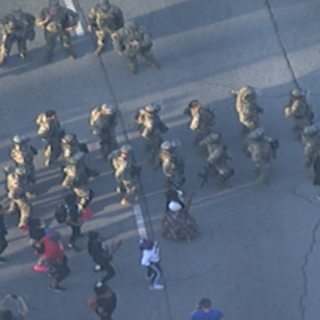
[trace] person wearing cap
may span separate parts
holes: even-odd
[[[89,122],[91,129],[92,134],[98,136],[100,140],[101,152],[104,159],[108,158],[109,154],[118,148],[118,142],[117,142],[115,130],[118,123],[119,115],[119,110],[115,107],[113,105],[104,103],[102,105],[94,107],[91,112]]]
[[[236,96],[236,101],[235,108],[239,118],[239,122],[241,123],[242,127],[244,133],[250,132],[259,126],[260,121],[259,116],[260,113],[263,113],[263,109],[259,106],[255,89],[249,86],[245,86],[237,91],[232,91],[231,93]]]
[[[159,115],[160,109],[155,105],[151,104],[146,106],[138,111],[135,117],[136,122],[142,138],[145,139],[145,150],[150,152],[150,156],[149,163],[155,163],[158,159],[159,152],[160,150],[160,146],[163,141],[162,134],[168,131],[168,127],[163,123]]]
[[[78,204],[79,210],[82,211],[92,200],[94,195],[93,191],[89,188],[88,184],[89,176],[83,161],[84,153],[79,152],[68,159],[68,164],[63,170],[64,178],[61,184],[64,187],[71,190],[79,199]]]
[[[222,319],[224,315],[218,310],[210,308],[213,306],[209,298],[204,298],[202,299],[201,299],[195,311],[191,314],[190,319],[191,320],[220,320]]]
[[[10,13],[0,20],[2,27],[2,40],[0,48],[0,65],[3,65],[10,53],[12,46],[16,41],[17,44],[19,57],[22,59],[27,59],[27,46],[26,44],[28,40],[32,41],[35,35],[34,31],[35,21],[35,17],[29,13],[23,12],[20,7],[14,7]]]
[[[189,129],[196,132],[196,136],[194,142],[195,145],[198,145],[200,141],[204,139],[211,131],[212,127],[215,123],[216,119],[215,112],[209,108],[204,107],[198,100],[192,100],[184,111],[184,114],[190,117]]]
[[[144,28],[139,26],[135,21],[130,21],[125,23],[124,27],[118,30],[112,34],[112,37],[114,49],[119,55],[124,57],[128,64],[131,74],[137,74],[137,58],[139,55],[143,57],[149,66],[155,69],[160,69],[160,65],[156,61],[151,51],[153,45],[152,36],[150,32]]]
[[[246,156],[251,158],[253,163],[256,168],[257,175],[256,182],[260,184],[265,184],[270,176],[271,166],[271,161],[276,158],[276,152],[279,146],[278,140],[274,139],[270,137],[266,136],[264,127],[259,127],[249,133],[243,146],[244,151]]]
[[[122,10],[118,7],[110,3],[109,0],[100,0],[100,2],[91,9],[87,19],[89,20],[88,29],[89,33],[94,32],[96,36],[97,40],[97,47],[94,53],[95,55],[99,56],[105,47],[106,43],[107,36],[115,32],[124,26],[124,21],[123,14]]]
[[[59,0],[49,0],[49,4],[47,8],[42,9],[37,20],[38,27],[44,27],[44,35],[46,43],[45,54],[45,63],[50,63],[52,59],[53,53],[54,48],[58,39],[60,39],[62,45],[66,52],[69,59],[75,59],[75,55],[72,49],[71,38],[70,32],[76,28],[79,21],[79,14],[70,9],[60,5]]]
[[[199,147],[204,147],[207,152],[206,164],[204,173],[199,175],[200,177],[203,176],[206,178],[213,175],[215,172],[218,173],[219,179],[221,183],[225,183],[234,173],[234,169],[231,168],[228,164],[228,160],[233,158],[229,154],[227,146],[224,145],[222,139],[221,134],[212,132],[199,143]]]
[[[150,280],[151,282],[149,289],[152,290],[162,290],[166,287],[158,282],[162,278],[162,270],[160,264],[160,251],[159,247],[157,243],[147,239],[142,239],[139,244],[139,248],[141,252],[141,257],[140,261],[141,265],[147,268],[147,274],[146,279]]]
[[[31,205],[29,202],[28,197],[31,197],[32,195],[29,188],[30,187],[26,176],[27,171],[25,167],[20,165],[20,166],[16,167],[13,172],[9,173],[6,178],[6,182],[7,196],[10,201],[9,207],[6,213],[14,213],[17,207],[20,215],[18,227],[23,230],[28,230],[28,221],[31,216]]]
[[[301,134],[304,128],[311,125],[314,117],[311,106],[308,103],[306,99],[306,93],[305,93],[298,89],[296,89],[291,91],[288,104],[285,108],[284,112],[286,117],[290,117],[294,120],[294,125],[293,130],[297,131],[297,139],[301,140]]]
[[[176,189],[176,196],[171,198],[171,200],[167,203],[167,207],[162,223],[162,235],[166,238],[172,240],[185,240],[190,242],[200,234],[199,227],[194,218],[190,216],[189,211],[193,197],[192,193],[184,195],[182,191]]]
[[[125,144],[118,150],[116,150],[110,155],[109,159],[114,170],[114,174],[115,178],[119,184],[117,191],[119,193],[125,194],[120,202],[121,205],[127,205],[132,204],[135,202],[139,192],[139,185],[138,178],[140,174],[140,167],[133,163],[132,154],[132,148],[129,144]]]
[[[166,178],[166,183],[167,187],[179,188],[185,183],[184,166],[184,160],[177,150],[176,150],[179,145],[176,141],[165,141],[160,145],[161,149],[159,155],[159,157],[163,173]]]
[[[61,154],[62,149],[61,148],[61,140],[64,135],[64,130],[62,129],[56,113],[54,110],[47,110],[45,113],[39,114],[36,120],[38,127],[37,133],[40,138],[46,142],[45,153],[44,151],[45,161],[45,166],[59,166],[58,162],[57,162]]]
[[[13,144],[10,152],[10,156],[12,160],[15,164],[15,166],[24,165],[27,171],[27,178],[30,183],[35,184],[36,182],[34,161],[34,157],[38,153],[36,148],[29,144],[30,139],[27,135],[23,134],[19,134],[12,137]]]
[[[306,126],[303,130],[302,136],[302,140],[304,147],[304,162],[307,169],[311,171],[313,168],[316,158],[318,155],[320,151],[320,130],[319,125],[315,124],[308,126]],[[313,171],[309,173],[313,174]]]

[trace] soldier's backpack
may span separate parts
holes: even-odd
[[[64,204],[58,204],[57,208],[56,209],[54,214],[56,219],[59,224],[66,222],[68,214],[68,207]]]

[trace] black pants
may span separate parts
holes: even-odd
[[[6,239],[4,234],[0,235],[0,255],[4,252],[8,245],[8,243]]]
[[[53,267],[52,275],[54,276],[57,283],[59,283],[63,281],[70,273],[71,272],[69,267],[67,263],[67,259],[66,256],[61,264],[61,262],[53,261],[48,260],[49,264]]]
[[[71,230],[72,228],[72,232],[69,242],[70,244],[74,244],[77,238],[79,238],[79,237],[81,233],[81,227],[79,226],[71,226],[70,224]]]
[[[159,280],[162,275],[162,270],[159,264],[157,263],[151,263],[150,267],[149,265],[147,271],[147,276],[151,278],[151,285],[153,285],[157,284]]]
[[[96,263],[100,265],[102,269],[106,271],[108,273],[102,278],[101,282],[105,283],[109,281],[110,279],[114,277],[116,273],[115,270],[110,263],[110,260],[104,259],[106,260],[99,261],[95,261]]]

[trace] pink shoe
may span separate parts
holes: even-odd
[[[49,268],[45,266],[37,265],[36,264],[33,268],[34,271],[39,272],[48,272],[49,270]]]

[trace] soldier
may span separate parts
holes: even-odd
[[[137,74],[137,56],[140,55],[145,59],[149,66],[156,69],[160,69],[159,64],[155,60],[153,55],[151,49],[153,45],[151,33],[144,28],[137,25],[135,21],[131,21],[124,24],[126,25],[112,34],[113,43],[115,51],[126,59],[128,63],[131,74]]]
[[[20,7],[14,7],[11,13],[5,16],[0,22],[3,28],[2,33],[2,41],[0,51],[0,65],[4,64],[6,60],[10,53],[13,43],[17,43],[19,57],[22,59],[26,59],[27,46],[26,45],[27,40],[32,41],[34,40],[35,34],[34,28],[35,24],[35,17],[28,13],[23,12]]]
[[[191,120],[189,126],[191,130],[196,132],[196,137],[194,143],[196,145],[202,140],[211,132],[211,128],[215,123],[215,115],[214,111],[208,108],[203,107],[201,103],[197,100],[192,100],[184,111],[184,114],[191,117]]]
[[[127,144],[122,146],[119,150],[115,150],[109,157],[114,169],[114,174],[116,179],[120,185],[117,189],[117,193],[124,193],[124,196],[120,203],[122,205],[126,205],[134,203],[138,194],[139,188],[138,178],[140,174],[141,169],[133,163],[131,155],[132,155],[132,147]]]
[[[118,30],[118,29],[123,28],[124,24],[123,13],[120,8],[112,4],[110,4],[109,0],[100,0],[100,3],[93,7],[90,12],[88,18],[89,19],[88,30],[90,33],[94,31],[97,38],[97,48],[94,53],[95,55],[99,56],[105,47],[106,45],[106,38],[108,34],[110,35]]]
[[[146,145],[145,147],[147,151],[150,151],[150,162],[155,162],[157,159],[159,154],[160,146],[163,141],[161,134],[168,131],[168,127],[164,124],[160,118],[159,113],[161,109],[160,105],[154,104],[156,105],[148,105],[137,112],[135,119],[139,128],[141,136],[145,139]]]
[[[167,179],[167,186],[170,188],[174,188],[178,189],[185,183],[184,168],[184,161],[180,154],[176,150],[179,145],[176,141],[166,141],[161,144],[161,150],[159,156],[163,172]]]
[[[52,59],[53,52],[57,39],[59,38],[70,60],[71,59],[75,59],[75,55],[72,50],[71,39],[70,32],[75,29],[78,23],[79,19],[79,15],[75,12],[67,8],[63,7],[59,4],[59,0],[49,0],[49,6],[43,9],[40,13],[38,20],[38,26],[44,27],[44,34],[46,42],[46,46],[45,63],[50,63]]]
[[[27,173],[27,178],[30,183],[35,184],[36,182],[34,161],[34,156],[38,155],[37,149],[27,143],[31,140],[27,135],[23,134],[21,135],[15,135],[12,140],[13,144],[12,148],[10,152],[10,156],[16,166],[22,165],[26,167]]]
[[[238,114],[239,118],[239,122],[243,125],[243,132],[247,132],[253,130],[259,126],[259,113],[263,113],[263,109],[259,105],[257,101],[257,97],[254,88],[250,87],[251,86],[246,86],[237,91],[232,91],[231,93],[236,96],[236,110]]]
[[[91,201],[93,197],[93,191],[88,187],[88,183],[89,177],[86,170],[85,166],[83,162],[84,152],[78,152],[72,157],[68,158],[68,165],[63,169],[64,177],[62,182],[62,186],[71,190],[72,190],[75,195],[79,197],[79,201],[78,206],[80,210],[83,210]]]
[[[298,139],[302,138],[300,135],[305,127],[311,125],[314,115],[311,109],[311,106],[307,103],[305,94],[300,90],[296,89],[291,91],[290,97],[289,101],[288,106],[285,107],[285,117],[292,117],[295,124],[293,128],[294,130],[298,131]]]
[[[10,201],[10,205],[7,211],[9,213],[14,213],[17,207],[20,215],[20,219],[18,227],[22,229],[27,229],[28,222],[31,215],[31,206],[28,200],[29,193],[30,193],[29,189],[29,185],[26,178],[26,174],[27,172],[25,166],[19,166],[13,170],[8,170],[6,180],[7,196]]]
[[[278,141],[269,137],[265,135],[265,131],[263,127],[259,127],[255,129],[255,130],[248,134],[244,147],[246,155],[251,158],[257,170],[258,176],[256,181],[259,183],[266,183],[270,173],[271,160],[276,158],[276,151],[279,146]]]
[[[36,120],[36,122],[39,126],[37,133],[40,137],[43,140],[47,143],[44,154],[46,159],[44,164],[47,166],[53,166],[57,165],[57,161],[61,154],[61,139],[64,135],[64,131],[61,128],[56,112],[52,110],[49,110],[44,113],[39,115]]]
[[[116,108],[111,105],[103,104],[99,107],[95,107],[91,112],[89,123],[90,123],[91,129],[92,134],[97,135],[100,139],[101,151],[104,158],[107,159],[109,154],[117,148],[118,144],[116,138],[115,129],[117,125],[119,116],[119,112],[117,108]]]
[[[208,155],[206,160],[207,164],[205,167],[205,173],[198,176],[204,177],[204,183],[209,176],[213,174],[214,171],[217,172],[220,178],[220,182],[223,183],[227,181],[230,177],[234,175],[234,169],[230,168],[228,164],[228,160],[232,158],[229,153],[227,147],[223,143],[221,135],[218,133],[210,133],[206,138],[199,142],[199,146],[207,148],[207,153]]]
[[[304,158],[305,166],[310,170],[312,169],[316,158],[319,153],[320,149],[320,143],[319,126],[314,124],[315,125],[311,125],[304,128],[302,137],[302,141],[304,145]]]

